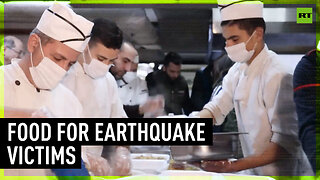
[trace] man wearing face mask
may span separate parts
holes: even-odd
[[[86,49],[81,56],[79,56],[78,61],[69,71],[62,83],[71,90],[77,96],[83,107],[83,111],[84,117],[93,118],[125,118],[127,117],[120,99],[118,95],[117,85],[113,76],[108,72],[111,66],[118,57],[119,50],[122,44],[122,32],[115,23],[106,19],[98,18],[93,21],[94,23],[91,34],[91,38]],[[119,175],[128,175],[130,172],[131,164],[129,158],[130,154],[128,149],[124,147],[116,147],[113,155],[114,159],[106,159],[102,157],[103,146],[82,146],[82,157],[90,174],[96,176]]]
[[[78,100],[73,93],[60,83],[63,78],[69,69],[76,61],[78,57],[87,45],[90,38],[90,34],[93,23],[76,14],[68,7],[55,2],[50,8],[46,9],[36,27],[31,33],[28,40],[27,47],[29,54],[19,61],[3,67],[4,73],[4,112],[5,117],[31,117],[38,114],[42,117],[52,116],[55,117],[78,117],[82,116],[82,107]]]
[[[119,91],[119,95],[124,105],[139,105],[145,103],[148,97],[148,92],[147,88],[146,81],[141,79],[137,74],[138,67],[139,61],[139,56],[137,55],[135,59],[132,62],[131,66],[130,71],[126,72],[120,80],[117,80],[118,87]]]
[[[129,118],[155,117],[162,115],[163,111],[164,101],[161,96],[153,97],[147,97],[145,90],[145,84],[138,84],[143,86],[137,88],[138,90],[136,91],[133,89],[137,94],[128,97],[128,94],[123,94],[121,95],[123,99],[124,105],[124,109]],[[138,62],[138,53],[132,44],[128,42],[123,42],[119,55],[119,57],[115,60],[113,68],[111,67],[110,71],[116,80],[120,89],[124,87],[131,91],[130,86],[126,86],[126,80],[124,77],[126,73],[130,72],[132,66],[133,62]],[[136,98],[135,103],[131,98]],[[139,96],[142,99],[138,100]],[[138,95],[141,94],[141,96]]]
[[[122,32],[115,23],[105,19],[94,19],[94,26],[91,33],[91,38],[87,47],[82,56],[79,56],[78,62],[71,68],[63,82],[64,85],[74,92],[82,104],[85,117],[123,118],[127,117],[118,94],[117,86],[113,76],[109,72],[110,67],[118,57],[119,50],[122,43]]]
[[[90,38],[90,34],[93,23],[75,13],[68,7],[59,3],[55,3],[44,11],[36,27],[30,34],[27,45],[28,54],[18,61],[12,61],[12,64],[1,67],[4,75],[4,117],[82,117],[82,107],[80,103],[73,93],[60,83],[69,68],[76,62],[77,58],[87,45]],[[5,174],[13,176],[24,176],[37,175],[41,176],[48,175],[53,175],[50,169],[41,170],[29,169],[6,169]],[[65,174],[72,175],[85,176],[89,175],[82,162],[82,169],[52,171],[57,175]]]
[[[205,161],[201,163],[202,168],[209,171],[222,172],[232,172],[250,169],[248,172],[258,175],[267,175],[278,176],[282,175],[291,176],[295,176],[312,175],[313,173],[309,163],[302,149],[298,139],[298,126],[293,97],[292,75],[289,74],[280,66],[277,54],[270,50],[264,42],[265,24],[262,14],[263,4],[259,1],[238,1],[226,3],[225,1],[219,4],[222,22],[221,23],[223,36],[226,40],[226,46],[225,48],[230,59],[236,62],[231,68],[223,80],[222,89],[219,94],[212,99],[212,101],[205,105],[203,110],[198,114],[200,117],[213,118],[214,124],[222,124],[226,115],[234,108],[235,108],[239,132],[248,132],[248,134],[240,135],[240,139],[243,152],[244,158],[232,162],[228,161]]]

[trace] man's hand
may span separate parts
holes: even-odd
[[[54,117],[52,114],[47,108],[43,107],[41,108],[40,109],[35,111],[31,114],[31,118],[50,118]]]
[[[7,118],[44,118],[53,117],[53,116],[50,111],[46,108],[42,108],[38,110],[29,110],[25,109],[15,108],[4,107],[4,117]]]
[[[89,162],[86,165],[86,167],[90,173],[91,172],[94,176],[109,176],[111,173],[111,169],[109,164],[107,160],[100,156],[92,155],[94,154],[87,153],[86,155]]]
[[[139,106],[139,113],[145,115],[145,117],[155,117],[163,114],[164,110],[164,97],[160,95],[153,97],[148,97],[147,101],[143,104]]]
[[[235,171],[232,167],[232,162],[227,160],[222,160],[220,161],[202,161],[200,167],[206,171],[208,171],[222,173],[234,172]]]
[[[131,161],[130,154],[129,150],[125,147],[121,146],[119,146],[116,148],[116,152],[112,155],[111,160],[112,175],[117,176],[125,176],[130,175],[131,171]]]
[[[260,154],[255,154],[251,156],[246,157],[230,163],[226,161],[208,161],[204,162],[201,164],[202,168],[208,171],[219,172],[232,172],[241,171],[246,169],[250,169],[266,165],[274,162],[280,159],[285,159],[289,158],[289,155],[287,151],[279,145],[275,143],[271,142],[269,142],[269,143],[265,150]]]

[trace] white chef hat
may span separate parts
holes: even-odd
[[[220,10],[221,17],[221,21],[234,20],[242,19],[255,18],[263,18],[263,4],[261,1],[257,1],[231,0],[218,0],[218,6]]]
[[[40,31],[46,35],[58,41],[59,41],[73,49],[79,52],[83,52],[89,41],[92,28],[94,24],[88,20],[81,16],[76,14],[72,9],[64,5],[58,3],[54,3],[54,4],[44,11],[36,27]]]

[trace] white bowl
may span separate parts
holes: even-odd
[[[168,169],[169,163],[169,159],[170,159],[169,155],[163,154],[159,154],[139,153],[133,153],[132,155],[131,153],[132,169],[135,170],[141,170],[147,173],[159,173],[164,170]],[[163,159],[134,159],[141,156],[148,157],[161,158]]]

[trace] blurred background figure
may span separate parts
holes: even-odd
[[[0,49],[0,66],[4,65],[4,46],[3,42],[4,40],[3,39],[5,38],[1,38],[0,46],[1,44]]]
[[[138,53],[132,44],[128,42],[123,42],[122,44],[118,58],[114,61],[114,66],[111,67],[110,70],[111,73],[117,81],[122,79],[124,75],[125,74],[130,71],[132,63],[134,60],[138,55]]]
[[[166,113],[172,113],[175,115],[185,114],[188,115],[191,113],[193,108],[191,100],[189,96],[189,91],[187,83],[185,79],[181,74],[181,69],[182,59],[180,55],[174,52],[169,52],[165,57],[162,69],[148,74],[146,78],[148,88],[150,96],[159,95],[163,95],[165,100],[165,109]]]
[[[146,81],[138,77],[137,73],[139,61],[139,56],[137,55],[133,60],[131,63],[130,71],[126,72],[122,77],[121,79],[117,80],[117,82],[119,89],[119,95],[121,100],[124,105],[140,105],[146,102],[146,101],[148,97],[148,91]]]
[[[212,77],[213,75],[213,90],[210,98],[211,100],[213,95],[214,96],[218,94],[221,89],[222,81],[224,77],[228,72],[231,67],[233,66],[234,62],[230,60],[227,54],[222,54],[218,59],[214,61],[213,66]]]
[[[319,98],[316,97],[316,92],[320,85],[319,79],[316,79],[316,73],[319,68],[316,62],[317,55],[317,51],[320,52],[320,46],[318,50],[315,49],[307,53],[301,60],[296,67],[294,73],[293,77],[294,93],[294,100],[296,105],[296,109],[298,117],[299,133],[299,138],[301,142],[303,148],[312,166],[314,173],[316,172],[316,110],[316,104],[319,103]]]
[[[208,65],[206,67],[202,68],[196,72],[193,82],[191,98],[191,100],[194,106],[194,110],[196,111],[200,111],[206,103],[208,103],[211,97],[213,89],[214,73],[213,71],[214,65],[213,65],[215,60],[213,59],[209,59]]]
[[[15,58],[19,58],[19,59],[23,57],[24,53],[24,48],[23,44],[21,40],[14,36],[7,36],[5,37],[4,38],[4,47],[3,45],[4,51],[4,65],[11,64],[11,60]]]
[[[124,109],[126,113],[129,118],[156,117],[164,114],[163,113],[164,102],[163,98],[159,96],[155,97],[147,97],[146,99],[147,93],[145,96],[146,90],[143,84],[141,87],[137,84],[139,90],[136,92],[142,95],[142,99],[138,100],[138,97],[131,96],[130,98],[127,94],[123,95]],[[130,76],[124,77],[124,75],[132,70],[135,70],[137,65],[138,52],[137,51],[132,44],[128,42],[123,42],[118,58],[114,62],[114,66],[111,67],[110,70],[111,73],[117,81],[119,89],[123,88],[123,87],[127,82],[124,78],[130,80]],[[127,90],[131,91],[130,86],[129,85]],[[136,99],[134,103],[132,99]],[[131,104],[129,103],[131,99]]]

